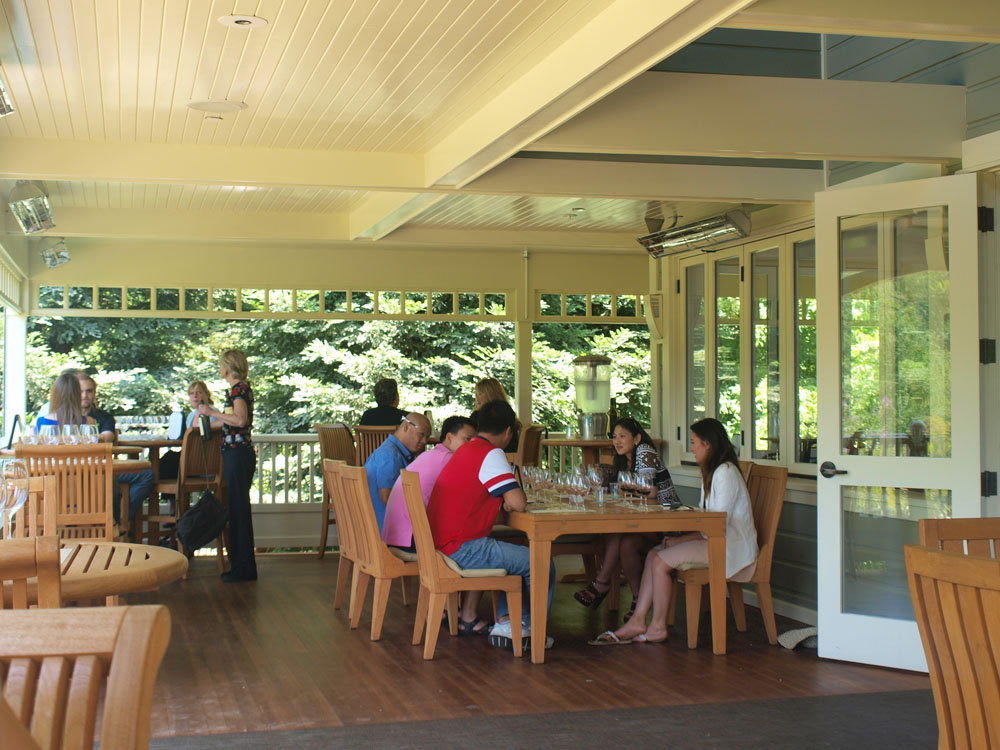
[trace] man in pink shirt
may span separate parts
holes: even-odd
[[[475,429],[470,419],[458,416],[451,416],[442,423],[439,443],[431,450],[424,451],[405,468],[419,473],[424,505],[426,506],[438,476],[456,449],[474,437]],[[390,492],[387,503],[381,538],[389,545],[411,552],[415,552],[412,527],[403,494],[401,479],[397,479]]]

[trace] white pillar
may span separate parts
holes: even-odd
[[[514,323],[515,353],[515,410],[522,423],[527,424],[532,421],[532,326],[530,320],[519,320]]]
[[[4,316],[4,354],[3,403],[3,444],[5,446],[16,414],[24,415],[26,410],[26,338],[27,316],[5,309]]]

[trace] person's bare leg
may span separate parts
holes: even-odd
[[[614,632],[620,639],[629,639],[646,632],[646,617],[652,607],[654,599],[654,579],[653,570],[654,560],[660,560],[653,549],[647,557],[645,568],[642,575],[637,599],[635,612],[628,622]]]
[[[626,534],[621,538],[619,555],[624,573],[634,597],[639,590],[643,571],[643,563],[639,551],[644,538],[639,534]]]
[[[617,575],[617,570],[619,563],[619,550],[622,538],[622,534],[611,534],[604,537],[605,544],[602,559],[602,565],[591,585],[601,594],[606,594],[611,588],[612,575]],[[579,601],[583,597],[585,601],[581,601],[585,606],[591,606],[596,599],[589,590],[585,588],[576,593],[576,597]]]
[[[479,606],[483,593],[482,591],[470,591],[465,593],[459,615],[461,620],[465,622],[473,622],[477,619]]]
[[[646,639],[650,641],[659,641],[667,638],[667,626],[666,619],[671,597],[673,581],[671,573],[672,569],[657,555],[653,555],[649,569],[652,579],[652,616],[649,624],[645,632]]]

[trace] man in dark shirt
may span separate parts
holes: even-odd
[[[366,410],[361,417],[359,424],[363,426],[391,426],[398,425],[407,414],[404,410],[398,408],[399,398],[397,384],[394,379],[386,378],[377,382],[374,388],[374,393],[377,406]]]
[[[100,442],[113,442],[115,438],[116,421],[113,415],[96,407],[96,382],[81,369],[77,374],[81,389],[81,404],[84,415],[94,418],[98,426],[99,438]],[[129,519],[134,518],[148,497],[156,480],[150,468],[136,472],[123,473],[116,475],[118,482],[129,484]],[[115,488],[114,514],[116,522],[121,522],[118,498],[120,494],[117,483]]]

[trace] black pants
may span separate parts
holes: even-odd
[[[255,470],[255,451],[249,446],[234,446],[223,451],[224,474],[229,510],[229,521],[230,533],[229,554],[231,562],[231,572],[238,577],[256,577],[257,573],[254,552],[254,538],[251,513],[250,491]]]

